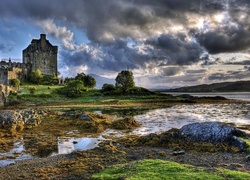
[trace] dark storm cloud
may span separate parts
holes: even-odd
[[[45,0],[41,1],[27,0],[3,0],[0,7],[0,18],[24,18],[28,21],[35,22],[43,20],[52,19],[55,24],[67,27],[68,30],[71,27],[77,28],[86,33],[90,42],[83,47],[71,50],[66,46],[61,48],[60,56],[63,64],[74,66],[85,65],[92,67],[97,66],[101,68],[114,71],[118,71],[128,66],[133,69],[138,67],[145,68],[151,61],[155,66],[176,65],[189,65],[201,61],[209,61],[209,56],[205,59],[200,58],[205,48],[209,53],[214,54],[224,52],[234,52],[246,49],[250,47],[250,29],[248,15],[242,19],[236,18],[240,15],[249,14],[249,2],[245,0],[188,0],[116,0],[70,0]],[[201,30],[194,26],[195,21],[201,17],[208,17],[212,16],[216,13],[226,11],[229,13],[232,23],[222,25],[219,23],[214,23],[210,29]],[[177,25],[182,25],[183,32],[174,32],[170,30]],[[135,42],[135,47],[129,47],[128,45],[129,39]],[[56,33],[49,32],[59,39],[63,37],[55,34]],[[171,72],[166,70],[166,74],[174,74],[174,71]],[[68,33],[64,31],[64,35]],[[71,31],[68,35],[72,35]]]
[[[235,52],[245,50],[249,48],[250,46],[250,27],[246,28],[239,25],[238,27],[230,27],[224,26],[223,28],[219,28],[212,31],[207,32],[196,35],[196,37],[199,43],[204,46],[207,51],[211,54],[225,53],[230,52]]]
[[[163,71],[162,75],[165,76],[173,76],[178,74],[183,71],[183,68],[179,67],[165,67],[163,70]]]
[[[214,23],[214,26],[209,29],[205,31],[198,31],[194,34],[200,44],[205,47],[205,48],[210,54],[227,53],[236,52],[246,50],[250,48],[250,16],[249,18],[250,6],[249,1],[243,0],[238,0],[236,1],[224,1],[228,3],[226,9],[222,12],[226,13],[225,17],[221,21],[223,22],[218,22]]]
[[[123,40],[118,39],[114,43],[110,44],[106,44],[100,45],[96,43],[90,43],[81,48],[81,50],[76,52],[77,51],[62,50],[60,53],[61,59],[63,60],[63,64],[69,65],[72,66],[78,66],[83,64],[86,65],[91,68],[98,67],[105,70],[118,71],[128,68],[128,67],[133,69],[136,68],[136,64],[130,59],[136,59],[138,55],[139,56],[134,49],[131,49],[127,47],[127,42]]]
[[[216,12],[223,9],[225,7],[220,2],[208,0],[188,0],[190,1],[182,0],[159,0],[155,1],[147,0],[139,0],[135,1],[131,0],[110,0],[106,1],[96,0],[70,0],[72,1],[64,0],[45,0],[41,1],[27,0],[3,0],[0,7],[0,15],[3,17],[11,17],[45,19],[50,18],[60,20],[64,20],[68,23],[85,29],[88,35],[91,40],[100,42],[106,39],[104,36],[106,32],[109,32],[115,36],[120,37],[125,37],[129,36],[135,38],[137,33],[133,33],[138,29],[143,30],[145,34],[155,29],[157,30],[161,26],[165,27],[173,25],[173,22],[183,24],[189,23],[187,13],[194,13],[198,14],[203,13],[209,13]],[[160,18],[166,19],[165,24],[160,24],[159,19]],[[127,29],[122,29],[119,27],[124,27]]]
[[[168,64],[175,65],[187,65],[191,64],[195,62],[198,62],[203,52],[203,49],[196,42],[190,41],[187,40],[187,36],[183,34],[178,34],[175,36],[167,34],[162,34],[164,35],[161,35],[157,38],[146,41],[146,43],[152,45],[154,50],[152,51],[157,52],[158,57],[164,58],[168,60]]]

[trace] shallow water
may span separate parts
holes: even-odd
[[[192,123],[199,122],[215,121],[219,122],[232,123],[238,126],[246,125],[250,125],[250,104],[185,104],[181,105],[176,105],[168,108],[164,108],[151,110],[143,114],[134,116],[135,120],[141,123],[141,126],[137,128],[129,134],[145,135],[152,133],[158,133],[163,132],[169,130],[173,128],[180,128],[185,125]],[[103,134],[108,136],[111,135],[115,135],[118,137],[126,135],[119,131],[112,130],[108,129]]]
[[[56,141],[57,141],[57,147],[48,152],[41,152],[41,154],[35,154],[39,157],[44,157],[56,155],[61,154],[67,154],[77,150],[85,150],[92,149],[98,146],[99,143],[105,139],[102,137],[109,138],[120,137],[133,134],[142,135],[153,133],[159,133],[168,130],[172,128],[180,128],[185,125],[196,122],[215,121],[230,123],[233,123],[237,126],[250,125],[250,103],[241,104],[239,103],[237,104],[186,104],[176,105],[171,107],[149,110],[138,111],[135,109],[129,109],[123,110],[119,109],[118,116],[132,116],[141,123],[141,126],[135,129],[131,133],[109,129],[102,133],[97,138],[87,137],[77,138],[73,135],[78,133],[73,130],[68,133],[70,137],[58,137]],[[35,157],[30,154],[24,152],[26,149],[24,145],[23,139],[21,137],[14,145],[15,147],[10,151],[6,153],[0,153],[0,157],[8,157],[16,155],[16,159],[12,159],[0,160],[0,166],[3,166],[14,163],[17,160],[25,159]],[[111,111],[101,110],[96,111],[97,113],[104,114],[110,114],[114,115],[116,110]]]

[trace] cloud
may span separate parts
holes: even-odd
[[[205,69],[198,69],[196,70],[187,70],[186,73],[191,74],[202,74],[208,71]]]
[[[248,79],[249,75],[250,77],[250,72],[247,70],[241,70],[239,71],[230,71],[218,73],[213,73],[208,76],[208,80],[212,81],[216,80],[216,81],[220,80],[221,81],[226,81],[230,80],[231,81],[240,80],[244,80]]]
[[[226,62],[223,64],[227,64],[238,65],[250,65],[250,60],[243,60],[241,61],[236,61],[230,62]]]
[[[161,74],[164,76],[171,76],[180,75],[183,71],[183,67],[166,67],[162,69],[163,73]]]
[[[211,54],[215,54],[229,52],[236,52],[246,50],[250,47],[250,29],[239,25],[236,27],[229,26],[227,27],[225,26],[221,28],[217,28],[211,31],[206,32],[197,34],[196,37],[199,43],[203,46],[204,46],[207,51]]]
[[[167,63],[167,64],[174,65],[188,65],[199,61],[201,56],[202,55],[204,51],[203,50],[199,45],[199,44],[194,41],[188,39],[188,36],[180,33],[175,35],[163,34],[158,37],[158,38],[154,39],[150,39],[146,41],[146,43],[154,47],[152,49],[152,53],[153,55],[153,51],[156,56],[155,58],[162,59],[168,62]]]
[[[45,20],[40,20],[36,22],[45,32],[55,37],[62,42],[63,46],[69,49],[70,50],[74,50],[75,48],[74,49],[73,38],[74,34],[69,30],[68,31],[67,27],[61,27],[56,25],[53,20],[49,19]]]
[[[250,19],[248,15],[250,10],[250,3],[246,0],[159,0],[155,1],[149,0],[110,0],[106,1],[96,0],[52,0],[35,1],[33,0],[3,0],[0,9],[0,20],[8,21],[25,19],[26,23],[24,28],[34,24],[45,33],[54,36],[60,43],[59,60],[59,70],[70,76],[73,76],[80,71],[86,71],[86,73],[97,73],[103,75],[108,73],[113,74],[128,68],[134,71],[137,77],[143,76],[145,81],[152,82],[153,80],[157,82],[160,75],[159,85],[165,82],[181,82],[181,78],[191,83],[199,82],[204,79],[207,72],[206,70],[191,70],[185,67],[194,64],[207,65],[212,64],[216,65],[223,64],[223,58],[213,60],[214,54],[228,53],[246,50],[250,48]],[[241,77],[235,74],[231,76],[226,73],[217,74],[213,72],[208,79],[212,80]],[[3,52],[8,49],[5,44],[0,44],[0,51]],[[248,59],[247,61],[236,62],[240,65],[249,65]],[[80,31],[81,37],[85,36],[82,40],[77,38]],[[242,71],[243,77],[247,76]]]
[[[13,50],[13,47],[7,46],[4,44],[0,43],[0,52],[5,53],[9,52]]]

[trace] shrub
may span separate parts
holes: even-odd
[[[20,83],[20,80],[18,79],[11,79],[10,82],[10,86],[17,87],[19,87]]]
[[[102,92],[112,91],[116,90],[116,89],[115,85],[111,84],[110,84],[104,83],[106,84],[103,84],[102,88]]]
[[[82,81],[80,80],[73,80],[71,81],[64,87],[58,90],[58,93],[61,94],[66,95],[68,97],[73,98],[82,96],[85,91],[86,93],[86,88],[84,86]]]

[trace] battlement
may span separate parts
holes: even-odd
[[[0,68],[4,68],[8,69],[9,68],[26,68],[30,66],[30,64],[28,63],[14,62],[11,61],[11,59],[7,60],[6,59],[2,59],[0,62]]]

